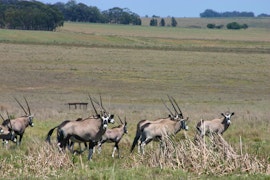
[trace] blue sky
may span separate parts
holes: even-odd
[[[77,3],[83,3],[89,6],[95,6],[102,11],[107,10],[114,7],[127,8],[133,12],[141,16],[145,16],[146,15],[150,16],[155,15],[163,17],[171,16],[176,17],[199,17],[199,14],[203,12],[207,9],[211,9],[218,12],[232,11],[236,11],[243,12],[241,11],[253,12],[256,16],[262,13],[270,14],[270,0],[187,0],[183,1],[179,0],[76,0]],[[41,2],[46,3],[51,3],[62,2],[66,3],[69,0],[40,0]]]

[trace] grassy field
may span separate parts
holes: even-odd
[[[214,179],[218,177],[222,179],[265,179],[270,178],[270,160],[269,156],[270,146],[270,124],[269,120],[270,94],[270,40],[268,28],[251,28],[239,31],[199,29],[195,28],[181,28],[110,25],[75,23],[65,23],[64,27],[59,28],[56,32],[5,30],[0,30],[0,106],[1,114],[5,115],[6,111],[17,117],[24,114],[12,97],[16,97],[23,102],[23,95],[29,100],[31,110],[35,115],[35,127],[27,129],[21,147],[16,147],[10,142],[8,149],[0,148],[0,176],[7,179],[13,178],[18,179],[25,178],[36,179],[43,178],[64,179],[68,178],[77,179],[137,179],[141,178],[160,179]],[[92,163],[87,161],[87,151],[81,155],[60,154],[54,146],[49,146],[44,142],[47,132],[53,127],[66,119],[84,118],[94,113],[90,106],[87,110],[68,108],[67,102],[89,102],[88,93],[97,98],[102,95],[104,103],[108,110],[116,115],[127,118],[129,134],[125,135],[120,143],[121,159],[111,159],[112,144],[104,144],[102,154],[94,154]],[[154,143],[147,146],[147,156],[142,156],[136,153],[130,155],[129,150],[135,134],[136,124],[141,119],[154,119],[167,116],[168,113],[160,98],[167,99],[167,94],[175,97],[185,116],[189,117],[190,130],[186,132],[180,131],[174,139],[174,151],[175,156],[165,160],[156,156],[158,144]],[[206,162],[199,160],[202,155],[200,150],[188,149],[192,143],[188,140],[193,139],[195,132],[195,125],[201,118],[208,119],[220,117],[220,113],[228,110],[236,112],[232,119],[232,124],[223,137],[232,147],[236,153],[250,162],[252,168],[244,170],[238,166],[229,170],[224,168],[230,167],[230,161],[218,156],[215,161],[211,161],[209,166]],[[174,161],[180,161],[183,147],[187,148],[184,153],[187,161],[175,165]],[[203,167],[191,166],[186,162],[195,162]],[[237,164],[247,162],[241,159],[233,163]],[[216,171],[217,166],[222,169]]]

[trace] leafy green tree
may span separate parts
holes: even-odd
[[[173,16],[171,19],[171,25],[172,27],[176,27],[177,26],[177,22],[175,18]]]
[[[150,26],[157,26],[157,19],[153,18],[150,20]]]
[[[160,26],[165,26],[165,21],[163,17],[160,22]]]
[[[141,21],[139,16],[137,14],[133,13],[128,9],[127,8],[123,9],[122,9],[118,7],[115,7],[103,12],[102,13],[104,17],[108,23],[122,24],[126,24],[141,25]]]
[[[4,4],[5,8],[1,12],[1,27],[4,28],[14,29],[31,30],[46,30],[51,31],[55,30],[58,26],[62,26],[64,21],[62,14],[55,7],[48,5],[46,5],[40,2],[36,1],[14,1]],[[1,7],[3,7],[2,5],[1,3]]]

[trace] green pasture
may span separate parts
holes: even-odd
[[[132,26],[79,23],[65,22],[64,26],[53,32],[9,30],[0,29],[0,106],[1,114],[5,115],[6,111],[15,116],[23,115],[22,109],[15,103],[13,96],[23,102],[23,95],[27,98],[31,107],[31,111],[35,114],[35,127],[27,128],[21,147],[16,147],[10,142],[8,149],[0,147],[0,176],[6,179],[52,179],[139,179],[143,178],[158,179],[219,179],[269,179],[270,167],[263,173],[259,172],[253,173],[237,171],[224,175],[205,173],[200,174],[182,168],[156,167],[141,163],[147,158],[135,153],[130,155],[129,150],[135,134],[137,121],[144,119],[154,119],[167,116],[168,112],[162,103],[161,99],[165,100],[169,106],[167,95],[174,96],[185,116],[189,116],[189,131],[177,134],[176,138],[179,142],[184,136],[193,139],[195,132],[195,125],[201,119],[212,119],[220,116],[220,112],[234,111],[231,127],[225,132],[223,137],[235,150],[266,161],[269,167],[270,137],[269,109],[270,95],[270,43],[269,28],[259,28],[253,27],[246,30],[234,31],[222,29],[218,30],[210,30],[205,28]],[[81,155],[59,154],[55,146],[49,146],[44,142],[47,132],[65,119],[76,119],[80,117],[84,118],[94,113],[90,105],[87,110],[79,109],[68,109],[67,102],[89,102],[88,93],[97,98],[101,95],[108,111],[127,119],[129,134],[125,135],[120,143],[121,159],[111,159],[112,144],[104,144],[102,154],[94,154],[93,161],[87,162],[87,151]],[[154,151],[158,144],[153,142],[146,147],[148,151]],[[116,125],[120,123],[116,117]],[[55,133],[52,138],[56,142]]]

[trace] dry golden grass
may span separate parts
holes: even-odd
[[[10,143],[9,150],[0,147],[0,160],[5,171],[1,171],[5,178],[39,178],[43,176],[47,178],[59,178],[76,177],[104,179],[125,177],[122,179],[155,178],[176,178],[185,173],[181,169],[192,172],[191,174],[212,174],[212,168],[206,168],[212,164],[203,164],[202,157],[198,167],[194,158],[199,157],[199,149],[187,140],[181,143],[177,140],[171,142],[168,151],[173,153],[164,154],[171,160],[160,159],[156,151],[149,149],[153,156],[142,157],[138,155],[129,155],[130,145],[135,135],[136,123],[142,119],[154,119],[166,116],[168,112],[162,104],[161,98],[165,99],[168,94],[174,97],[179,104],[185,116],[189,116],[190,122],[190,131],[186,133],[193,138],[195,131],[195,125],[201,118],[210,119],[218,117],[220,113],[228,110],[236,112],[231,125],[223,137],[238,155],[240,154],[239,137],[243,138],[242,149],[243,155],[236,159],[232,158],[230,162],[251,162],[249,166],[233,170],[229,169],[222,173],[223,164],[218,165],[214,163],[226,163],[222,151],[216,152],[209,148],[209,163],[213,163],[219,173],[214,176],[243,173],[247,169],[249,177],[253,172],[250,167],[255,168],[258,173],[266,172],[261,167],[265,168],[265,163],[269,164],[270,138],[269,108],[270,96],[270,63],[268,31],[261,29],[250,29],[241,32],[211,31],[204,29],[175,29],[120,26],[115,26],[92,24],[66,23],[68,24],[57,32],[35,32],[35,36],[28,32],[22,31],[6,31],[1,34],[0,53],[0,100],[0,109],[3,115],[7,109],[11,115],[18,116],[23,115],[22,111],[13,99],[15,97],[22,101],[24,95],[28,100],[34,115],[35,128],[27,128],[20,149]],[[94,155],[92,163],[87,162],[87,153],[77,156],[59,154],[54,147],[48,147],[44,141],[46,134],[50,129],[66,119],[74,119],[86,117],[94,113],[90,107],[86,110],[69,110],[66,103],[77,101],[89,102],[88,93],[96,97],[101,93],[105,105],[109,111],[123,118],[127,117],[129,134],[124,136],[120,144],[122,158],[115,160],[111,160],[112,145],[105,145],[102,156]],[[192,153],[186,163],[183,152]],[[162,172],[153,167],[163,167]],[[178,48],[179,44],[188,48]],[[43,165],[47,167],[38,172]],[[147,160],[152,163],[144,165]],[[137,168],[129,168],[134,164]],[[7,37],[11,41],[4,41]]]
[[[234,173],[263,174],[270,174],[270,168],[267,157],[263,159],[259,159],[255,156],[247,153],[241,154],[237,153],[232,146],[228,144],[224,138],[220,135],[213,135],[211,138],[207,137],[200,142],[194,143],[194,141],[188,138],[180,139],[170,138],[168,137],[165,141],[166,145],[163,149],[159,149],[157,145],[153,148],[148,149],[148,151],[144,156],[139,154],[131,156],[130,159],[131,159],[128,165],[132,167],[141,166],[166,168],[181,169],[186,172],[191,172],[200,175],[202,174],[223,176]],[[207,141],[204,140],[207,138]]]

